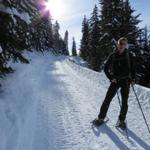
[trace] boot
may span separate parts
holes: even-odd
[[[116,126],[116,127],[120,128],[124,130],[126,129],[126,125],[125,121],[118,120]]]
[[[93,122],[92,122],[94,126],[97,126],[98,127],[102,125],[103,123],[104,125],[104,119],[95,118],[97,119],[93,120]]]

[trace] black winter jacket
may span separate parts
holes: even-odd
[[[113,53],[109,56],[107,61],[106,62],[104,69],[104,71],[106,75],[110,81],[113,79],[117,79],[128,78],[128,77],[132,79],[132,80],[135,79],[135,69],[134,62],[133,58],[134,59],[132,54],[126,50],[121,54],[120,55],[117,51]]]

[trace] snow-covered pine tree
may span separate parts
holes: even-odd
[[[63,39],[60,37],[59,32],[59,24],[55,25],[56,30],[52,30],[52,22],[48,10],[45,15],[42,15],[40,9],[45,7],[46,6],[41,6],[39,5],[37,0],[1,0],[0,3],[0,37],[0,75],[13,71],[13,69],[7,65],[7,62],[11,60],[15,61],[19,61],[25,63],[29,63],[29,62],[23,55],[24,50],[32,50],[34,49],[38,51],[43,51],[48,50],[53,47],[58,49],[57,53],[61,53],[67,55],[68,55],[68,50],[66,50],[66,45]],[[54,39],[54,35],[55,37],[55,42]]]
[[[67,49],[66,44],[64,40],[63,38],[62,40],[61,36],[59,40],[60,44],[60,50],[61,50],[60,54],[63,55],[69,55],[69,51]]]
[[[99,71],[100,70],[101,60],[101,50],[99,49],[99,45],[100,31],[101,33],[100,28],[100,22],[98,14],[98,8],[96,4],[95,6],[92,13],[91,17],[89,21],[89,35],[90,33],[89,40],[89,60],[90,68],[91,68],[96,71]]]
[[[33,17],[31,25],[32,29],[31,31],[32,35],[32,47],[36,49],[36,51],[43,51],[48,50],[53,47],[53,39],[52,22],[50,16],[48,16],[42,17],[40,14]]]
[[[57,54],[69,55],[69,50],[68,52],[66,44],[64,40],[64,38],[63,40],[59,32],[60,28],[60,26],[57,20],[53,26],[53,40],[55,52]]]
[[[7,61],[11,60],[16,61],[20,61],[26,63],[28,63],[28,60],[24,58],[22,54],[23,50],[29,48],[30,46],[29,26],[30,20],[30,14],[32,11],[34,7],[33,3],[26,3],[28,2],[24,0],[20,1],[6,0],[2,0],[0,3],[0,28],[0,44],[1,50],[0,57],[1,61],[0,68],[0,72],[1,74],[13,71],[11,67],[7,67]],[[31,5],[33,6],[32,9],[30,9]]]
[[[146,27],[148,28],[148,40],[149,50],[150,48],[150,27]]]
[[[83,20],[82,27],[82,36],[80,48],[80,53],[79,54],[82,59],[83,57],[83,60],[88,61],[89,61],[89,35],[90,37],[89,30],[89,23],[85,15]]]
[[[59,32],[60,28],[60,26],[57,20],[53,26],[53,41],[54,45],[53,46],[56,54],[58,54],[69,55],[68,46],[66,45],[67,43],[66,42],[68,41],[64,41],[64,38],[63,40]],[[67,36],[65,40],[67,40],[68,37]],[[67,31],[66,33],[68,34]]]
[[[141,30],[141,33],[138,41],[138,45],[140,50],[140,54],[136,56],[137,62],[136,60],[137,68],[137,78],[139,83],[145,86],[149,86],[150,88],[150,50],[149,39],[149,35],[147,26]]]
[[[134,51],[136,47],[137,50],[137,39],[139,35],[140,31],[138,27],[137,26],[140,21],[138,19],[139,15],[134,16],[134,14],[132,14],[136,11],[132,9],[128,0],[100,0],[101,8],[101,29],[102,35],[100,39],[100,49],[101,49],[105,50],[103,59],[104,58],[106,58],[109,54],[109,53],[113,51],[114,48],[116,43],[114,42],[117,40],[121,37],[124,36],[128,38],[129,39],[129,43],[132,44],[132,48]]]
[[[77,56],[76,44],[75,39],[73,36],[72,49],[72,56]]]
[[[147,43],[148,47],[146,46],[148,50],[147,52],[146,50],[147,54],[147,62],[145,63],[146,67],[146,73],[145,73],[147,77],[146,76],[146,81],[145,82],[147,87],[150,87],[150,30],[146,27],[145,31],[146,29],[146,33],[147,31],[145,38],[147,35],[148,41],[147,39],[148,45]]]
[[[137,43],[141,30],[138,26],[138,25],[141,21],[138,19],[140,15],[141,14],[135,15],[134,14],[135,10],[131,7],[129,0],[123,0],[123,7],[120,17],[119,21],[121,24],[119,29],[120,31],[119,30],[120,35],[118,36],[124,36],[128,38],[131,49],[132,50],[136,53],[138,48],[138,41]]]
[[[143,51],[141,53],[146,55],[150,54],[150,48],[149,37],[149,33],[147,25],[146,27],[145,25],[144,29],[140,30],[142,31],[140,35],[140,42],[139,40],[140,44],[139,42],[140,47],[140,51],[141,50]]]
[[[116,7],[119,5],[118,0],[117,1],[116,3],[115,0],[99,0],[100,6],[101,7],[100,12],[100,20],[101,32],[101,36],[99,40],[100,47],[99,45],[99,47],[102,52],[103,50],[103,58],[104,60],[108,57],[109,53],[113,51],[113,49],[115,46],[115,40],[116,40],[114,36],[115,35],[114,30],[116,31],[117,30],[116,28],[116,24],[117,20],[116,19],[116,15],[115,17],[116,13],[115,12],[117,8]],[[116,4],[117,6],[115,6]]]
[[[20,61],[24,63],[29,63],[28,61],[23,55],[24,50],[29,50],[34,49],[42,51],[42,50],[46,50],[52,47],[53,42],[52,25],[51,20],[47,18],[42,18],[38,9],[37,5],[37,0],[19,0],[21,1],[15,0],[4,0],[0,1],[0,22],[1,20],[0,29],[0,50],[1,48],[0,57],[0,73],[2,74],[6,72],[12,72],[12,68],[7,66],[7,62],[11,60],[16,61]]]
[[[53,31],[54,43],[54,47],[55,51],[57,54],[61,53],[60,44],[60,33],[59,35],[60,26],[58,22],[57,20],[53,26]]]
[[[69,34],[67,29],[64,36],[64,42],[66,46],[66,51],[70,50],[68,48],[68,38]]]

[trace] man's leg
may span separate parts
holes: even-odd
[[[100,112],[98,116],[99,119],[104,119],[106,116],[110,103],[115,95],[119,87],[118,86],[116,83],[111,83],[111,84],[108,90],[105,98],[101,107]]]
[[[122,100],[122,104],[120,113],[119,118],[120,121],[125,121],[128,109],[128,101],[130,86],[130,85],[126,80],[126,84],[125,82],[121,87],[121,92]]]

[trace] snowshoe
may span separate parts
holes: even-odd
[[[121,121],[119,119],[116,125],[116,127],[121,129],[124,130],[127,128],[125,121]]]
[[[91,122],[94,126],[99,127],[105,123],[110,119],[106,118],[108,119],[99,119],[97,118]]]

